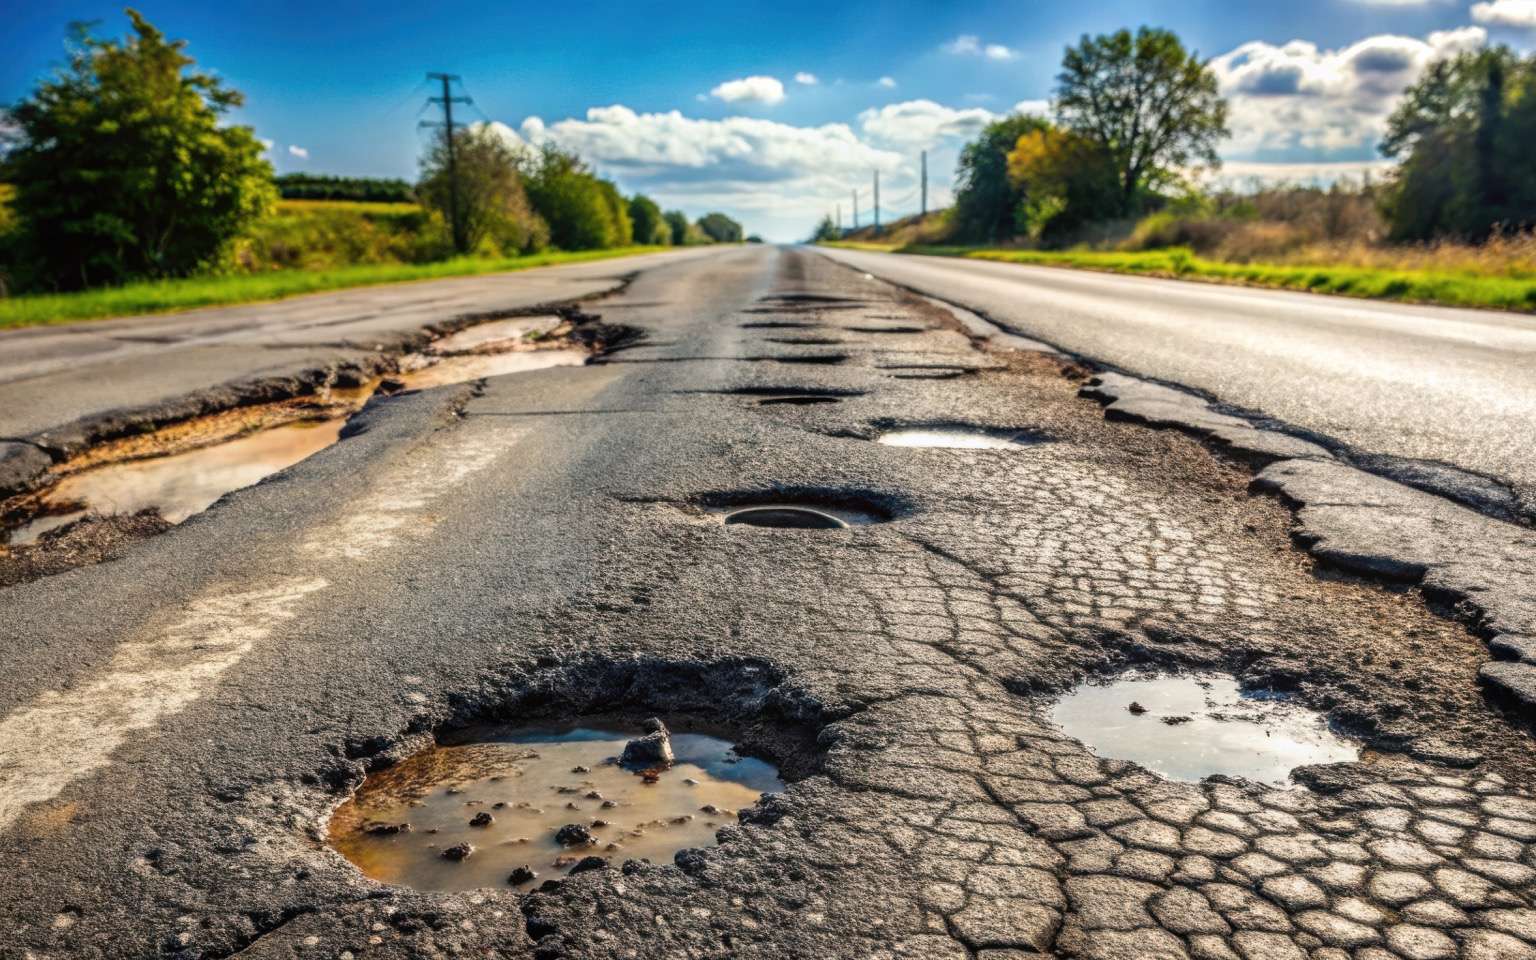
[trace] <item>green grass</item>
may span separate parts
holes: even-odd
[[[1224,262],[1202,258],[1183,248],[1136,252],[1014,250],[948,246],[918,246],[897,248],[871,243],[834,243],[829,246],[1073,268],[1295,290],[1382,300],[1536,312],[1536,279],[1475,273],[1466,271],[1398,270],[1336,265],[1293,265]]]
[[[65,323],[119,316],[164,312],[278,299],[292,296],[362,286],[515,271],[544,266],[592,261],[672,249],[667,247],[634,246],[607,250],[545,253],[506,259],[463,258],[427,264],[371,264],[316,271],[295,270],[192,278],[127,285],[120,287],[63,294],[29,295],[0,300],[0,329]]]

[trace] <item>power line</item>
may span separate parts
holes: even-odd
[[[442,97],[428,97],[428,104],[436,103],[441,105],[445,117],[441,123],[422,121],[418,126],[443,128],[447,155],[449,186],[449,217],[455,251],[461,254],[468,252],[467,226],[459,201],[460,196],[455,143],[455,124],[453,114],[453,103],[473,105],[473,100],[466,96],[454,97],[450,88],[454,82],[463,83],[457,75],[436,72],[427,74],[427,80],[435,80],[441,83]]]

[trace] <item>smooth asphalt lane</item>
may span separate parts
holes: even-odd
[[[1188,437],[1107,420],[1054,356],[978,350],[941,310],[808,252],[747,246],[659,263],[591,309],[648,337],[595,362],[373,400],[336,445],[107,562],[0,592],[0,958],[396,958],[500,956],[529,960],[803,959],[990,960],[995,957],[1331,957],[1320,942],[1404,944],[1397,956],[1525,957],[1536,884],[1536,800],[1524,787],[1536,765],[1529,737],[1484,702],[1475,679],[1484,644],[1406,595],[1313,575],[1289,543],[1290,514]],[[719,844],[650,865],[598,846],[609,865],[577,874],[540,860],[540,885],[443,893],[371,881],[325,844],[328,815],[366,775],[467,724],[558,722],[615,715],[719,730],[783,769],[787,790],[720,824]],[[1302,685],[1304,697],[1399,745],[1430,735],[1488,758],[1474,771],[1388,757],[1318,769],[1319,792],[1232,781],[1178,782],[1092,752],[1049,722],[1050,691],[1145,660]],[[785,498],[884,520],[847,529],[765,529],[722,523],[724,507]],[[572,822],[628,816],[588,799],[509,782],[510,796],[466,796],[500,818],[474,840],[481,863],[504,852],[511,817],[493,801],[573,802]],[[1028,438],[1015,450],[913,448],[873,442],[886,430],[948,424]],[[836,402],[762,405],[785,395]]]
[[[972,308],[1016,332],[1137,374],[1205,391],[1218,400],[1346,444],[1356,453],[1441,463],[1497,479],[1513,487],[1528,516],[1536,512],[1536,317],[1507,313],[1373,302],[1346,298],[970,260],[885,254],[826,248],[824,255],[929,295]]]

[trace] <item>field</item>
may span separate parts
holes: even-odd
[[[576,252],[553,252],[503,259],[461,258],[421,264],[399,263],[364,264],[325,270],[277,270],[259,273],[239,273],[137,284],[73,293],[0,298],[0,329],[65,323],[125,315],[164,312],[277,299],[302,294],[369,285],[514,271],[557,264],[592,261],[671,249],[667,247],[632,247]]]
[[[868,242],[828,243],[852,249],[957,257],[1276,288],[1395,301],[1536,312],[1536,273],[1520,262],[1483,255],[1457,255],[1456,251],[1410,248],[1400,251],[1329,251],[1326,261],[1314,263],[1227,262],[1198,256],[1187,248],[1134,251],[1049,251],[953,246],[901,246]]]

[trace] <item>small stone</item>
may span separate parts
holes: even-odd
[[[620,758],[620,764],[628,767],[641,768],[668,767],[675,761],[668,730],[659,718],[651,718],[645,722],[644,727],[648,732],[644,736],[628,741]]]
[[[537,878],[538,874],[527,865],[516,867],[508,877],[508,882],[513,885],[519,885],[527,883]]]
[[[494,819],[492,815],[488,812],[479,812],[469,822],[470,827],[483,828],[488,827],[493,823]]]
[[[569,869],[569,873],[572,875],[597,869],[602,869],[608,866],[607,860],[602,857],[596,856],[586,856]]]
[[[1183,724],[1191,722],[1192,718],[1188,716],[1179,715],[1177,716],[1168,716],[1161,718],[1161,722],[1170,726]]]
[[[1135,701],[1132,701],[1127,708],[1128,712],[1134,715],[1142,715],[1148,712],[1146,707]]]
[[[555,838],[558,843],[565,847],[593,845],[597,842],[586,826],[579,824],[568,824],[561,827],[556,833]]]
[[[589,767],[583,765],[579,765],[572,768],[571,773],[580,774],[590,773],[591,771]]]
[[[474,851],[474,847],[468,843],[460,843],[442,851],[441,856],[445,859],[453,861],[461,861],[468,858]]]

